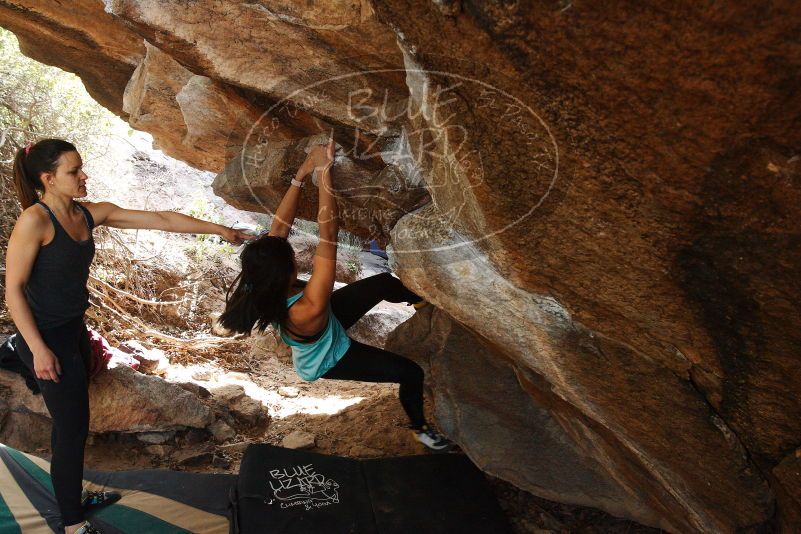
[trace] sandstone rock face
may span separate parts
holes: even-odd
[[[340,142],[338,173],[341,218],[346,227],[357,234],[387,240],[389,231],[401,216],[424,203],[429,197],[419,177],[408,177],[400,161],[384,161],[383,153],[406,140],[405,131],[385,115],[354,116],[354,101],[364,110],[384,106],[396,114],[405,110],[407,97],[401,52],[395,45],[395,36],[379,23],[369,2],[329,2],[320,10],[287,2],[270,8],[258,3],[230,4],[107,0],[105,9],[147,40],[147,53],[126,88],[124,109],[131,114],[131,123],[154,133],[158,147],[198,167],[221,172],[212,187],[237,208],[268,212],[276,207],[310,144],[323,141],[319,134],[335,131]],[[309,187],[309,202],[302,205],[299,216],[316,219],[316,191]]]
[[[388,337],[395,328],[411,316],[413,308],[409,307],[387,306],[382,306],[373,309],[353,325],[348,331],[349,336],[358,341],[376,347],[383,348],[386,342]]]
[[[682,6],[694,15],[623,9],[626,31],[618,35],[612,14],[586,7],[559,15],[544,8],[502,11],[494,4],[464,3],[478,29],[474,39],[428,39],[421,5],[416,11],[404,2],[381,3],[384,16],[397,21],[409,47],[425,42],[431,55],[408,53],[407,64],[447,68],[435,53],[487,44],[493,66],[505,74],[514,69],[529,84],[514,91],[544,119],[560,158],[549,157],[543,135],[522,154],[519,137],[497,135],[495,150],[512,168],[494,167],[472,191],[464,214],[437,225],[437,205],[453,206],[459,187],[432,189],[433,204],[401,221],[392,231],[399,274],[409,286],[449,312],[516,364],[522,389],[536,399],[535,375],[561,400],[597,425],[595,438],[571,428],[574,441],[595,444],[586,453],[597,458],[614,452],[617,466],[603,461],[611,478],[645,493],[651,509],[673,531],[729,532],[770,519],[774,493],[768,486],[770,468],[797,446],[801,422],[798,314],[786,296],[799,294],[799,250],[792,220],[798,209],[799,133],[791,126],[800,113],[785,73],[761,70],[766,61],[799,66],[800,56],[779,38],[786,20],[766,33],[755,21],[762,18],[743,4],[727,14]],[[541,204],[527,217],[520,211],[537,204],[546,170],[535,165],[537,154],[560,174]],[[684,37],[680,42],[658,38],[644,20],[658,21]],[[503,103],[496,97],[498,115],[483,120],[503,129]],[[475,111],[459,103],[448,109],[457,116],[475,116]],[[756,104],[761,111],[742,107],[742,98]],[[630,469],[643,473],[635,483],[626,472]],[[484,142],[480,130],[472,128],[478,147]],[[711,35],[698,27],[699,21],[715,29]],[[413,99],[421,85],[409,84]],[[437,169],[423,174],[436,181]],[[519,186],[535,189],[534,199]]]
[[[121,96],[136,66],[144,55],[145,49],[142,37],[126,28],[122,21],[103,11],[102,6],[95,0],[76,0],[70,2],[69,9],[65,9],[64,4],[56,1],[40,2],[33,1],[7,2],[0,3],[0,24],[17,35],[22,52],[37,61],[73,72],[81,77],[88,92],[103,106],[125,118],[126,114],[122,110]]]
[[[649,513],[648,495],[642,492],[643,484],[624,483],[609,478],[605,473],[620,468],[618,454],[607,449],[596,425],[582,417],[574,408],[554,395],[542,379],[525,375],[495,349],[440,310],[429,305],[391,334],[386,348],[414,359],[425,369],[427,385],[433,390],[434,412],[439,430],[458,442],[478,467],[547,498],[573,504],[598,506],[601,501],[615,515],[651,515],[650,522],[660,523],[659,518]],[[641,476],[636,472],[624,473],[629,480]],[[580,435],[584,439],[576,441],[572,435]],[[662,528],[671,528],[671,523],[665,522]]]
[[[781,513],[779,518],[781,526],[785,532],[791,532],[801,525],[801,490],[801,447],[788,456],[773,469],[773,473],[779,482],[779,487],[777,491],[778,497],[780,502],[787,501],[781,508]]]
[[[681,494],[653,477],[641,463],[631,459],[620,439],[608,428],[613,418],[641,429],[639,448],[650,448],[650,456],[673,462],[683,475],[682,484],[698,490],[739,499],[738,491],[749,491],[740,514],[758,514],[770,501],[770,492],[746,461],[745,452],[737,441],[713,425],[724,426],[699,398],[693,396],[671,374],[652,369],[653,380],[648,380],[647,369],[636,369],[631,361],[628,372],[618,371],[621,381],[633,383],[632,397],[618,400],[617,413],[594,419],[583,414],[577,407],[559,396],[553,385],[535,370],[516,365],[506,355],[438,309],[428,306],[392,333],[385,348],[416,360],[425,368],[428,384],[433,389],[436,420],[443,432],[457,442],[480,468],[547,498],[573,504],[599,506],[616,515],[631,517],[673,532],[686,531],[686,516],[679,515]],[[597,377],[603,369],[603,353],[583,352],[585,371]],[[586,403],[600,403],[616,398],[620,391],[595,391],[591,395],[588,387]],[[746,487],[719,478],[714,489],[709,483],[719,472],[735,472],[749,483]],[[656,401],[667,410],[658,426],[648,426]],[[593,341],[589,338],[570,340],[579,350]],[[671,408],[682,417],[670,417],[666,412]],[[699,509],[696,513],[707,514],[709,510]]]
[[[801,54],[796,39],[801,13],[793,1],[708,3],[605,3],[385,0],[250,3],[136,0],[78,1],[67,11],[57,1],[0,3],[0,23],[19,34],[25,53],[77,72],[100,102],[155,134],[158,144],[197,167],[221,170],[214,188],[233,205],[263,211],[274,209],[308,146],[333,129],[338,141],[336,177],[344,227],[391,243],[394,268],[406,285],[436,306],[411,318],[389,343],[429,367],[439,416],[447,430],[480,466],[542,496],[594,506],[675,532],[726,532],[791,523],[801,515],[793,455],[801,441],[801,251],[797,223],[801,209],[801,99]],[[313,219],[317,195],[307,187],[299,216]]]
[[[153,134],[156,140],[156,147],[175,158],[185,160],[202,169],[221,171],[225,166],[226,138],[233,132],[243,130],[259,118],[259,111],[234,91],[204,76],[195,75],[170,56],[145,41],[146,55],[138,65],[126,87],[123,99],[123,110],[129,114],[129,123],[136,128]]]

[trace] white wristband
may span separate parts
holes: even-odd
[[[293,178],[291,181],[291,185],[295,186],[300,188],[303,187],[304,183],[303,181],[300,181]]]

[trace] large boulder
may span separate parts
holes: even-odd
[[[413,308],[403,306],[383,304],[371,310],[355,323],[348,331],[348,335],[352,338],[362,343],[376,347],[383,348],[392,332],[402,323],[408,319],[413,313]]]
[[[603,360],[612,347],[595,348],[589,332],[567,331],[572,346],[582,357],[585,393],[584,402],[602,406],[617,402],[615,413],[591,418],[584,414],[537,370],[523,367],[508,358],[505,351],[458,323],[443,311],[429,305],[390,334],[386,348],[415,360],[425,369],[427,384],[432,391],[437,425],[464,450],[481,469],[549,499],[578,505],[601,507],[615,515],[630,517],[672,532],[688,531],[688,518],[682,511],[690,504],[702,520],[714,520],[717,510],[702,502],[690,503],[696,492],[715,502],[738,501],[742,507],[735,512],[748,521],[773,503],[769,487],[749,465],[743,446],[723,429],[725,425],[693,390],[668,372],[634,361],[615,361],[621,367],[616,371]],[[634,427],[640,430],[638,448],[650,458],[661,457],[661,468],[682,481],[681,491],[668,487],[648,470],[657,468],[631,458],[624,443],[611,429]],[[610,379],[602,376],[612,372],[622,383],[616,390],[608,390]],[[735,480],[718,477],[720,472],[738,473]],[[645,423],[659,415],[664,419],[656,427]],[[624,399],[619,393],[622,387],[632,394]]]
[[[191,428],[204,428],[214,421],[213,410],[195,395],[179,386],[157,377],[141,374],[128,367],[121,366],[101,372],[93,379],[89,388],[90,416],[90,432],[124,432],[128,433],[149,432],[161,432]],[[27,388],[19,375],[0,369],[0,391],[4,391],[11,412],[31,414],[49,419],[49,414],[41,395],[33,395]]]
[[[89,94],[105,107],[126,119],[121,97],[137,65],[145,54],[145,46],[141,36],[128,29],[121,20],[104,11],[101,3],[95,0],[72,0],[66,10],[64,3],[57,1],[35,2],[0,2],[0,25],[14,32],[18,38],[21,50],[24,54],[45,64],[57,66],[80,76]]]
[[[129,114],[128,121],[135,128],[150,132],[154,137],[156,147],[175,158],[184,160],[201,169],[220,171],[224,168],[226,159],[226,139],[233,132],[246,130],[260,115],[259,110],[234,90],[207,77],[194,74],[169,55],[145,41],[146,54],[133,73],[123,95],[123,110]]]
[[[127,367],[122,366],[100,373],[93,381],[90,388],[90,430],[96,432],[118,431],[123,432],[148,432],[192,428],[204,428],[214,420],[213,411],[195,395],[176,384],[167,382],[159,377],[141,374]]]
[[[12,0],[0,4],[0,23],[16,32],[26,54],[78,73],[96,98],[122,116],[154,131],[157,142],[198,167],[220,169],[214,189],[236,206],[273,211],[307,148],[333,129],[339,142],[336,177],[344,227],[391,243],[393,266],[405,284],[439,309],[413,318],[403,334],[430,347],[431,377],[448,430],[482,466],[538,494],[592,505],[676,532],[731,532],[768,525],[790,526],[799,513],[793,458],[801,435],[801,323],[801,245],[796,222],[801,214],[801,98],[801,55],[796,44],[801,12],[793,1],[711,3],[608,3],[409,0],[247,3],[135,0],[77,1],[69,11],[55,0],[32,3]],[[568,467],[556,459],[548,471],[526,453],[527,439],[504,443],[508,464],[492,455],[493,434],[475,427],[473,419],[495,423],[499,434],[528,432],[542,438],[542,452],[574,459],[578,470],[570,480],[553,480]],[[313,219],[317,196],[307,189],[299,216]],[[472,398],[456,377],[480,391]]]

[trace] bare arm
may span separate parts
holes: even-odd
[[[290,186],[278,207],[273,218],[270,230],[268,235],[287,238],[295,219],[301,195],[301,191],[300,187]],[[326,162],[327,146],[318,145],[311,150],[297,171],[295,176],[295,180],[303,182],[310,173],[317,167],[322,168]]]
[[[29,208],[21,214],[9,239],[6,258],[6,287],[5,302],[14,323],[34,356],[34,370],[37,378],[57,381],[61,370],[57,359],[46,345],[36,324],[25,295],[24,290],[46,232],[48,222],[46,216]]]
[[[291,185],[285,194],[274,215],[268,235],[282,237],[286,238],[289,234],[295,218],[301,195],[301,188],[293,185]],[[296,172],[295,179],[302,182],[308,174],[304,163]]]
[[[110,202],[90,203],[83,203],[90,211],[96,225],[103,225],[125,229],[153,229],[179,233],[210,234],[220,235],[228,241],[238,244],[251,236],[211,222],[198,219],[177,212],[161,211],[148,211],[124,209]]]
[[[305,288],[303,297],[299,300],[308,303],[315,312],[323,313],[327,308],[335,279],[337,253],[338,215],[337,205],[332,183],[333,139],[326,148],[329,161],[320,174],[319,183],[319,194],[318,217],[320,239],[313,262],[313,271],[308,283]]]

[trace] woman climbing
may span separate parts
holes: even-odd
[[[364,279],[333,291],[336,266],[338,225],[336,200],[333,193],[331,171],[334,155],[333,137],[328,144],[314,147],[298,170],[276,211],[269,233],[246,245],[241,255],[242,271],[228,291],[225,310],[219,319],[222,325],[235,332],[248,333],[255,327],[262,330],[269,325],[276,327],[283,341],[291,347],[294,367],[301,378],[309,382],[319,378],[400,384],[399,397],[417,439],[431,449],[440,450],[450,447],[451,443],[426,423],[423,408],[423,372],[417,364],[402,356],[358,342],[348,337],[346,330],[382,300],[420,304],[422,299],[402,285],[398,279],[387,272]],[[297,211],[304,179],[316,169],[318,173],[319,202],[318,217],[320,239],[313,261],[313,271],[307,283],[298,280],[294,251],[287,239]]]
[[[94,226],[105,225],[119,228],[156,229],[174,232],[218,234],[231,243],[239,243],[251,236],[222,226],[177,213],[127,210],[108,202],[78,202],[74,199],[85,197],[87,176],[82,169],[82,158],[73,144],[60,139],[45,139],[17,151],[14,163],[14,183],[23,210],[16,223],[9,240],[6,258],[6,304],[18,332],[17,350],[23,362],[35,375],[53,422],[51,440],[51,478],[66,534],[93,534],[101,532],[84,519],[86,511],[92,507],[106,505],[120,496],[109,492],[82,493],[84,449],[89,427],[89,413],[87,369],[90,353],[89,342],[83,316],[89,305],[86,285],[95,249],[92,233]]]

